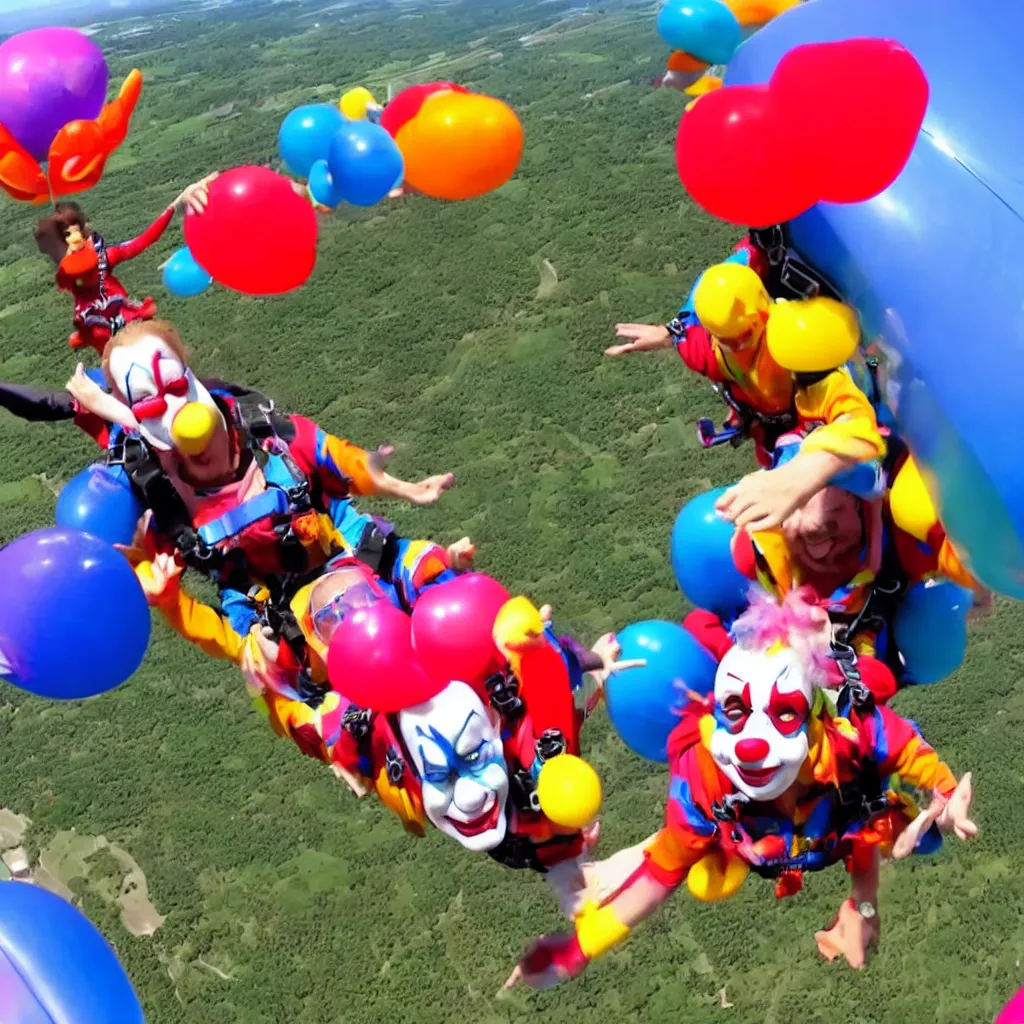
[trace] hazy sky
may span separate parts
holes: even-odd
[[[6,11],[16,11],[29,8],[48,7],[55,7],[60,5],[61,0],[0,0],[0,14]],[[0,29],[2,29],[2,24],[0,24]]]

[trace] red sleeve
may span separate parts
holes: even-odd
[[[111,266],[136,257],[158,241],[169,225],[174,215],[174,208],[170,207],[138,237],[128,241],[107,248],[107,255]]]
[[[74,293],[73,280],[62,270],[58,270],[56,277],[56,283],[58,290],[71,293]]]
[[[110,424],[94,414],[86,411],[77,411],[74,418],[75,425],[95,440],[100,447],[106,449],[109,441]]]
[[[720,382],[724,379],[718,364],[714,346],[710,335],[701,325],[694,325],[687,328],[685,336],[676,343],[676,350],[689,369],[715,382]]]
[[[874,657],[866,655],[860,655],[857,660],[857,667],[864,684],[871,693],[877,705],[885,705],[897,693],[897,685],[894,675],[885,663]]]
[[[683,622],[683,626],[717,661],[721,661],[725,654],[733,645],[731,637],[719,618],[711,612],[701,609],[696,609],[688,614]]]
[[[731,544],[731,549],[734,563],[738,571],[745,577],[751,580],[757,580],[755,552],[752,538],[746,530],[737,530],[734,534]]]
[[[295,435],[289,445],[289,451],[304,474],[311,476],[318,475],[317,444],[318,427],[314,422],[302,416],[290,415],[288,419],[295,429]]]
[[[734,251],[746,253],[749,265],[763,281],[768,274],[769,266],[767,255],[752,242],[748,234],[737,244]]]

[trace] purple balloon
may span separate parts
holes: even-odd
[[[41,162],[47,159],[50,145],[59,130],[68,122],[79,119],[92,120],[98,116],[106,100],[108,81],[108,69],[101,50],[89,37],[72,28],[43,28],[21,33],[0,44],[0,121],[31,156]]]

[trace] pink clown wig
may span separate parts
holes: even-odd
[[[830,636],[827,613],[816,602],[813,589],[802,587],[788,593],[780,602],[760,588],[752,588],[749,607],[734,623],[731,630],[734,641],[742,648],[754,652],[765,651],[777,644],[790,648],[820,685],[825,685],[830,665]]]

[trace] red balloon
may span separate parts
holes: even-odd
[[[412,642],[410,617],[383,599],[367,608],[360,609],[346,616],[337,628],[329,648],[327,663],[329,679],[333,688],[358,707],[385,713],[396,712],[423,702],[436,695],[444,687],[431,680],[417,662]]]
[[[209,187],[209,204],[203,215],[188,214],[183,225],[187,245],[197,262],[221,285],[251,295],[271,295],[287,292],[300,286],[307,280],[315,265],[317,236],[316,214],[309,200],[298,192],[289,179],[263,167],[245,166],[222,173]]]
[[[428,97],[440,91],[448,91],[467,93],[465,88],[450,82],[442,81],[411,86],[398,93],[385,107],[380,119],[380,124],[392,137],[396,137],[398,132],[407,122],[415,117]]]
[[[928,79],[912,54],[899,43],[883,39],[853,39],[845,41],[798,46],[783,57],[772,76],[770,90],[789,144],[812,179],[819,199],[846,203],[866,201],[887,188],[906,166],[923,121],[929,97]]]
[[[800,175],[797,161],[777,123],[767,86],[730,86],[702,95],[682,117],[677,138],[676,157],[681,180],[695,202],[708,212],[724,220],[749,227],[761,227],[783,222],[805,211],[817,199]]]
[[[456,679],[478,687],[503,664],[504,658],[495,646],[492,634],[494,623],[500,609],[511,598],[507,590],[494,579],[482,574],[467,574],[448,582],[431,587],[424,592],[414,608],[412,616],[412,640],[418,662],[432,680],[443,686]]]

